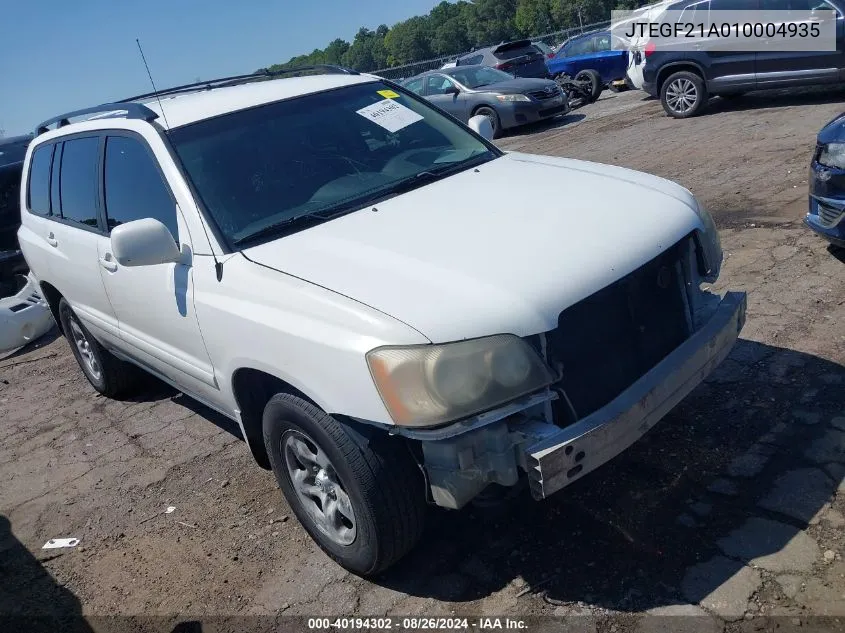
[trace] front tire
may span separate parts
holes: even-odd
[[[663,82],[660,92],[661,104],[668,115],[674,118],[688,118],[694,116],[702,111],[707,102],[707,91],[701,76],[688,71],[680,71],[671,75]]]
[[[118,398],[130,392],[137,381],[140,372],[132,365],[120,360],[109,352],[95,339],[81,322],[65,299],[61,297],[58,308],[62,329],[70,345],[72,352],[85,376],[97,392],[111,398]]]
[[[394,564],[414,547],[422,534],[426,506],[424,480],[409,450],[397,439],[377,430],[366,440],[312,404],[291,394],[277,394],[265,407],[263,418],[264,441],[275,476],[284,495],[301,524],[318,545],[332,558],[349,571],[362,576],[373,576]]]
[[[590,103],[596,102],[603,90],[603,86],[600,74],[596,71],[591,69],[586,69],[577,73],[575,77],[576,81],[590,81]]]

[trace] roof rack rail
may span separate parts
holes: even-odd
[[[130,102],[186,92],[198,91],[244,84],[256,81],[261,81],[304,72],[323,71],[324,74],[342,74],[359,75],[360,73],[354,70],[335,65],[321,64],[323,65],[312,65],[274,71],[263,68],[249,74],[230,76],[182,85],[134,96],[120,101],[120,103]]]
[[[116,102],[118,103],[108,103],[63,114],[47,120],[39,124],[36,129],[36,135],[42,134],[48,131],[50,125],[57,124],[56,129],[69,125],[71,119],[90,114],[103,114],[121,112],[125,112],[124,118],[151,121],[159,117],[157,114],[147,107],[141,104],[134,103]]]

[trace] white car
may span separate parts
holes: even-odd
[[[637,90],[643,90],[643,69],[648,57],[654,49],[654,45],[649,45],[651,38],[646,35],[635,34],[628,44],[628,68],[626,74],[629,83]],[[681,3],[676,0],[662,0],[662,1],[641,7],[632,12],[632,17],[635,17],[637,22],[654,23],[668,10],[678,7],[693,6],[688,3]],[[616,25],[614,26],[621,32],[625,30]]]
[[[723,255],[712,219],[684,187],[650,175],[590,162],[501,151],[489,141],[490,123],[478,116],[466,126],[397,85],[361,73],[331,72],[322,75],[261,81],[228,79],[62,115],[41,125],[25,159],[20,240],[23,252],[87,379],[99,393],[115,397],[131,389],[140,367],[237,422],[259,465],[272,469],[297,518],[326,552],[358,575],[374,574],[400,559],[420,537],[426,503],[458,509],[486,489],[526,484],[539,500],[578,480],[638,440],[727,356],[744,322],[746,299],[743,293],[711,294],[700,286],[717,278]]]

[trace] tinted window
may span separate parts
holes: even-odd
[[[499,60],[508,60],[527,55],[534,56],[543,55],[534,45],[530,45],[506,49],[506,50],[493,53]]]
[[[513,79],[513,75],[504,72],[490,67],[480,67],[476,68],[457,69],[448,73],[465,86],[473,89]]]
[[[407,88],[407,89],[419,95],[423,94],[422,93],[423,79],[419,79],[417,80],[411,81],[403,85]]]
[[[611,39],[609,33],[597,35],[594,39],[594,45],[595,51],[607,51],[611,50]]]
[[[31,212],[41,215],[49,215],[50,211],[50,169],[54,145],[48,144],[37,148],[33,153],[30,167],[28,197],[28,205]]]
[[[15,231],[20,222],[20,211],[19,207],[20,193],[20,186],[22,174],[22,165],[19,163],[0,167],[0,250],[7,250],[16,249],[15,240]]]
[[[569,48],[568,56],[577,56],[587,54],[594,52],[593,45],[593,38],[584,38],[586,39],[579,40],[572,43]]]
[[[236,245],[274,238],[290,229],[295,219],[313,215],[313,221],[326,220],[343,212],[352,212],[398,188],[410,186],[421,172],[435,173],[491,159],[496,155],[462,126],[404,91],[388,101],[379,92],[392,87],[378,81],[284,100],[200,121],[171,131],[168,135],[209,212],[230,242]]]
[[[711,9],[715,11],[732,10],[755,10],[759,9],[757,0],[711,0]]]
[[[162,222],[170,231],[174,238],[178,237],[175,204],[154,161],[141,141],[128,137],[114,136],[107,139],[105,155],[104,174],[104,187],[107,223],[109,230],[121,224],[144,218],[155,218]]]
[[[822,0],[761,0],[761,8],[765,10],[793,10],[808,11],[816,9],[828,9],[833,10],[832,6]]]
[[[57,143],[54,149],[51,169],[50,184],[50,207],[57,216],[60,214],[60,193],[59,189],[60,179],[60,167],[63,143]]]
[[[427,77],[427,93],[429,96],[446,94],[447,90],[454,86],[453,82],[442,76],[435,75]]]
[[[87,137],[65,141],[61,164],[60,186],[61,214],[63,218],[88,226],[94,227],[98,226],[97,215],[97,165],[99,145],[99,137]]]

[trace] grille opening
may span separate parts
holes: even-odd
[[[686,237],[660,255],[621,279],[563,311],[559,316],[558,327],[547,335],[547,348],[551,367],[562,366],[562,378],[558,385],[565,391],[579,419],[591,414],[611,401],[674,350],[690,336],[684,281],[680,262],[690,244]],[[562,422],[571,417],[559,398],[555,405],[555,419]]]
[[[840,222],[845,215],[845,211],[844,211],[830,207],[819,202],[817,205],[820,224],[826,228],[832,228]]]

